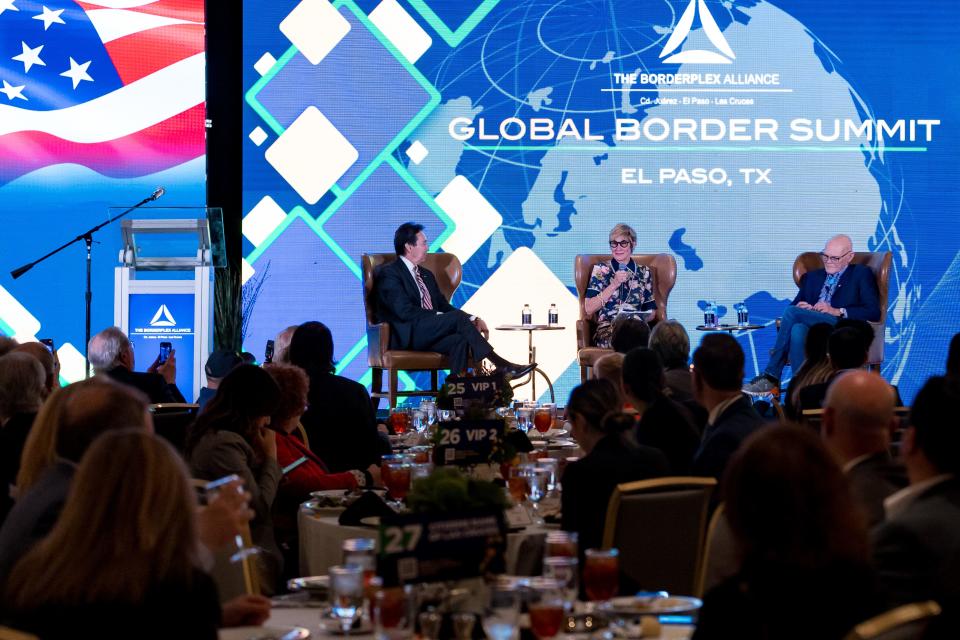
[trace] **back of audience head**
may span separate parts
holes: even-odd
[[[875,332],[870,323],[864,320],[849,318],[840,318],[835,325],[835,330],[850,328],[857,331],[864,343],[864,350],[868,353],[875,336]]]
[[[835,328],[828,323],[817,323],[810,327],[807,333],[804,345],[805,360],[803,364],[808,364],[813,365],[827,360],[829,338]]]
[[[97,373],[108,371],[118,366],[123,366],[129,369],[133,370],[133,349],[127,336],[117,327],[110,327],[101,331],[92,337],[88,345],[88,354],[91,365]]]
[[[0,335],[0,357],[4,356],[15,348],[18,344],[17,340],[8,336]]]
[[[832,367],[836,371],[848,369],[857,369],[863,366],[867,361],[869,345],[864,339],[864,335],[853,327],[846,327],[837,329],[831,333],[828,342],[828,353]]]
[[[46,394],[46,377],[43,367],[39,361],[30,354],[16,351],[0,357],[0,424],[17,414],[24,413],[34,413],[38,411]]]
[[[335,373],[334,352],[334,345],[332,335],[328,327],[321,322],[311,321],[300,325],[293,334],[289,349],[289,362],[303,369],[310,377]]]
[[[289,355],[289,348],[292,337],[299,325],[291,325],[286,328],[276,335],[274,347],[275,354],[273,362],[279,364],[290,364]]]
[[[903,457],[912,483],[929,476],[950,473],[960,473],[960,431],[957,427],[957,411],[960,406],[960,379],[949,377],[934,376],[930,378],[919,391],[912,405],[902,448]]]
[[[41,408],[26,441],[17,482],[18,491],[23,492],[33,485],[58,457],[73,463],[78,463],[93,441],[103,433],[121,429],[138,429],[153,432],[152,418],[148,410],[149,402],[147,397],[135,389],[99,377],[95,377],[57,390]]]
[[[633,419],[621,413],[622,406],[619,392],[611,382],[601,379],[590,379],[575,387],[571,392],[567,405],[567,415],[575,427],[595,436],[621,433],[633,425]]]
[[[630,400],[651,404],[663,395],[664,381],[663,367],[657,352],[649,348],[638,348],[629,352],[624,359],[622,381],[624,390]]]
[[[689,362],[690,350],[689,336],[681,323],[675,320],[671,319],[659,322],[652,329],[649,339],[649,348],[656,352],[660,358],[664,369],[668,370],[686,368]]]
[[[894,411],[895,395],[889,384],[876,373],[858,370],[842,374],[830,384],[825,398],[821,432],[828,447],[845,462],[858,456],[886,450],[896,423]]]
[[[29,342],[18,346],[12,351],[18,353],[26,353],[37,359],[43,367],[45,375],[45,397],[52,393],[53,389],[59,386],[59,362],[46,346],[38,342]]]
[[[734,455],[727,470],[722,487],[729,521],[745,570],[771,572],[787,567],[804,570],[814,570],[840,562],[862,565],[867,564],[868,550],[866,526],[859,511],[855,507],[842,471],[821,442],[809,429],[792,425],[762,429],[751,435]]]
[[[274,429],[288,433],[292,432],[297,426],[300,416],[304,413],[307,402],[309,387],[309,379],[301,368],[287,364],[268,364],[263,367],[270,375],[278,385],[280,392],[278,404],[271,417],[271,425]]]
[[[616,353],[626,353],[634,348],[647,346],[650,334],[650,327],[644,320],[637,316],[629,315],[621,315],[614,320],[611,330],[611,346]]]
[[[187,437],[186,448],[189,453],[206,433],[224,430],[237,433],[254,446],[259,441],[254,437],[256,430],[269,425],[269,417],[274,413],[280,400],[280,390],[272,376],[261,368],[253,365],[243,364],[232,370],[221,382],[216,394],[209,402],[190,429]]]
[[[956,333],[953,337],[950,342],[946,367],[946,374],[949,376],[960,377],[960,333]]]
[[[693,356],[693,384],[695,392],[700,394],[707,388],[720,392],[740,392],[743,383],[745,358],[741,347],[735,338],[725,333],[712,333],[704,337]]]
[[[624,354],[616,352],[612,352],[600,357],[594,364],[593,370],[596,378],[610,381],[618,389],[622,376],[622,371],[624,359]]]
[[[224,377],[239,365],[243,364],[241,357],[236,351],[226,350],[216,350],[210,354],[205,364],[205,372],[207,380],[207,386],[212,389],[217,388]]]
[[[79,605],[89,603],[139,603],[158,585],[187,585],[194,574],[197,545],[195,518],[196,504],[184,465],[170,445],[144,430],[120,430],[101,435],[92,445],[80,464],[62,513],[50,534],[22,559],[12,572],[7,587],[7,600],[16,608],[29,610],[44,605]]]

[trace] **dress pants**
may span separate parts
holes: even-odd
[[[466,368],[470,353],[476,361],[482,360],[493,352],[493,348],[484,338],[470,320],[469,316],[458,308],[444,313],[418,318],[413,333],[412,349],[417,350],[436,351],[447,355],[450,361],[450,370],[454,373],[463,372]]]
[[[782,317],[780,327],[769,363],[763,374],[780,381],[783,369],[787,361],[788,354],[792,369],[795,373],[799,369],[805,358],[805,340],[810,327],[819,323],[825,323],[833,325],[837,324],[837,317],[824,313],[791,305],[787,307]]]

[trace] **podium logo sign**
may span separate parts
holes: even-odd
[[[153,363],[159,354],[161,342],[170,342],[175,352],[177,374],[176,385],[188,400],[192,400],[195,356],[194,295],[181,293],[173,294],[144,293],[131,295],[129,299],[128,335],[135,348],[137,370],[144,371]]]
[[[160,306],[149,323],[151,327],[175,327],[177,323],[170,312],[166,304],[162,304]]]

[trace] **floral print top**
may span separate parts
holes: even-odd
[[[614,294],[610,296],[597,312],[596,319],[597,327],[594,337],[594,345],[603,348],[609,348],[613,322],[619,314],[628,314],[647,313],[656,310],[657,304],[654,297],[651,270],[630,260],[624,267],[631,272],[631,276]],[[593,268],[585,297],[590,298],[597,296],[613,282],[617,271],[621,269],[620,263],[611,258],[609,262],[596,264]]]

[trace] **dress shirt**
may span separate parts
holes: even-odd
[[[912,484],[901,490],[893,494],[884,500],[884,510],[888,520],[902,512],[907,508],[922,494],[931,488],[936,486],[953,478],[954,474],[949,473],[935,476],[919,483]]]

